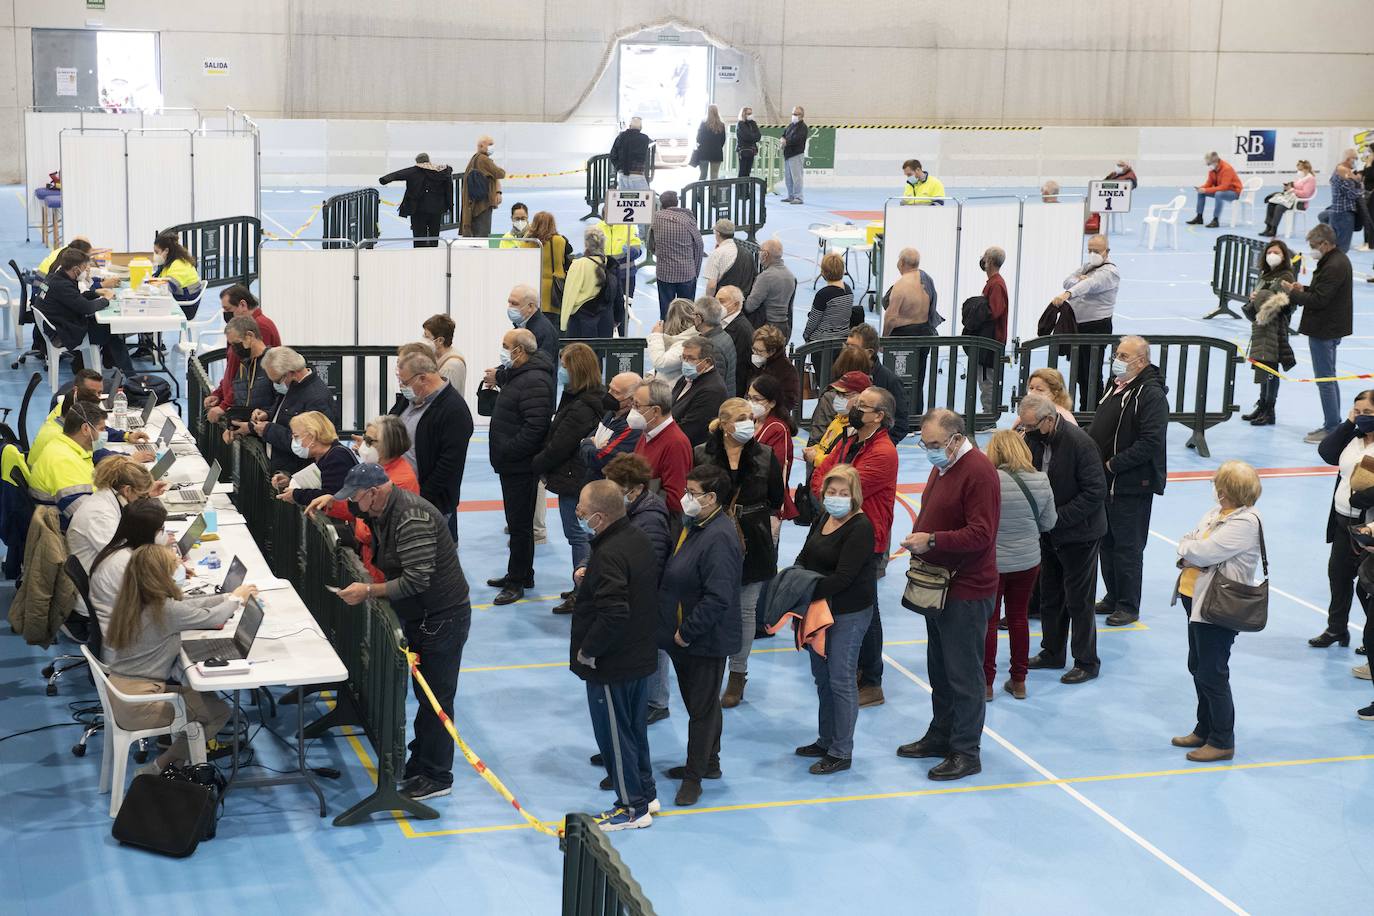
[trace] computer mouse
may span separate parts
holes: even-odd
[[[203,663],[207,667],[226,667],[228,664],[226,660],[218,658],[210,658]]]

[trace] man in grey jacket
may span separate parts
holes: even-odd
[[[1084,264],[1063,282],[1064,292],[1051,301],[1056,305],[1071,304],[1079,334],[1113,334],[1112,320],[1120,281],[1119,269],[1109,258],[1109,247],[1106,235],[1097,234],[1087,240],[1088,254]],[[1079,364],[1077,374],[1080,409],[1086,410],[1100,398],[1104,389],[1100,369],[1104,349],[1096,347],[1079,347],[1073,357]]]
[[[777,239],[769,239],[760,244],[760,255],[761,269],[743,307],[745,314],[756,328],[769,323],[783,332],[785,338],[790,338],[792,323],[792,302],[797,286],[797,278],[783,262],[783,246]]]
[[[709,339],[716,352],[714,362],[724,379],[727,392],[733,395],[736,390],[736,373],[737,353],[734,342],[724,327],[724,308],[715,296],[704,296],[696,299],[695,303],[697,316],[696,326],[699,334]]]

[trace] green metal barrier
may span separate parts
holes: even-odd
[[[655,910],[604,832],[599,829],[592,818],[586,814],[570,813],[565,818],[565,835],[560,841],[560,848],[564,855],[562,916],[654,916]]]
[[[592,156],[586,161],[584,201],[590,210],[581,219],[601,217],[601,206],[605,202],[608,190],[616,187],[617,177],[615,169],[611,164],[609,153]],[[646,182],[652,185],[655,167],[656,146],[651,143],[648,150],[644,174]]]
[[[616,375],[626,372],[633,372],[642,376],[645,369],[645,353],[648,342],[642,338],[597,338],[591,339],[567,338],[560,341],[560,347],[572,343],[583,343],[593,350],[602,366],[604,378],[607,386]]]
[[[209,464],[219,460],[221,469],[220,482],[226,482],[232,479],[235,456],[231,446],[223,442],[221,435],[223,428],[210,423],[207,418],[203,400],[215,389],[205,368],[207,364],[224,360],[227,354],[226,349],[218,349],[197,357],[188,358],[186,419],[187,425],[195,440],[198,450]]]

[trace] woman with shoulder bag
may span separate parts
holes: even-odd
[[[993,700],[999,626],[997,609],[1005,604],[1004,613],[1010,642],[1010,671],[1004,689],[1018,700],[1026,697],[1025,682],[1029,656],[1028,609],[1040,569],[1042,533],[1052,530],[1058,520],[1054,497],[1047,475],[1035,470],[1031,454],[1022,437],[1012,430],[1003,430],[994,434],[988,444],[987,457],[997,468],[1001,486],[1001,511],[997,537],[998,592],[993,615],[988,624],[985,640],[984,674],[986,700]]]
[[[1255,426],[1273,425],[1276,421],[1275,408],[1280,379],[1277,374],[1280,368],[1288,371],[1297,363],[1289,339],[1289,322],[1295,308],[1280,284],[1294,281],[1293,255],[1284,242],[1276,239],[1267,244],[1262,254],[1259,281],[1242,311],[1253,323],[1248,356],[1255,364],[1255,378],[1260,387],[1259,400],[1253,411],[1240,417]]]
[[[1369,509],[1374,508],[1374,469],[1365,467],[1364,460],[1374,456],[1374,390],[1365,390],[1357,394],[1348,419],[1329,434],[1318,446],[1320,457],[1329,465],[1337,466],[1339,470],[1327,523],[1326,540],[1332,546],[1327,568],[1331,598],[1328,608],[1328,622],[1323,632],[1307,641],[1314,648],[1327,648],[1337,642],[1343,647],[1349,646],[1349,615],[1352,595],[1358,597],[1367,617],[1371,607],[1371,595],[1356,585],[1360,556],[1350,536],[1350,529],[1363,525]]]
[[[773,451],[754,438],[756,425],[749,402],[739,398],[730,398],[722,403],[716,420],[711,421],[709,439],[694,449],[694,467],[714,466],[726,473],[731,483],[730,496],[722,508],[735,519],[745,548],[739,596],[743,641],[739,650],[730,656],[728,684],[720,699],[723,709],[738,706],[744,694],[758,602],[763,584],[777,573],[777,547],[773,537],[772,518],[781,511],[784,500],[784,486],[781,468]]]
[[[1171,739],[1172,746],[1191,749],[1186,758],[1197,763],[1230,760],[1234,755],[1234,706],[1229,681],[1229,656],[1237,631],[1205,620],[1209,590],[1217,587],[1217,574],[1234,582],[1252,584],[1263,561],[1263,533],[1261,517],[1254,507],[1261,493],[1261,482],[1254,468],[1241,461],[1225,461],[1213,478],[1218,504],[1206,513],[1196,528],[1182,538],[1177,549],[1181,571],[1176,592],[1188,615],[1189,671],[1193,676],[1197,697],[1197,723],[1189,734]]]
[[[559,354],[558,387],[562,393],[543,448],[533,458],[532,467],[535,474],[543,478],[546,488],[557,495],[563,531],[571,549],[574,573],[587,565],[590,554],[590,538],[579,522],[575,510],[587,474],[579,443],[593,433],[602,414],[605,389],[601,382],[600,365],[593,351],[586,344],[574,343],[565,346]],[[572,614],[575,596],[570,596],[552,610],[556,614]]]

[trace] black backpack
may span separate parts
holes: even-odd
[[[490,195],[490,189],[487,175],[476,168],[472,168],[465,177],[465,186],[468,199],[475,202],[484,202],[488,200]]]
[[[172,398],[172,390],[168,381],[161,376],[149,374],[140,374],[127,377],[122,387],[130,404],[145,404],[150,394],[155,395],[157,404],[168,403]]]

